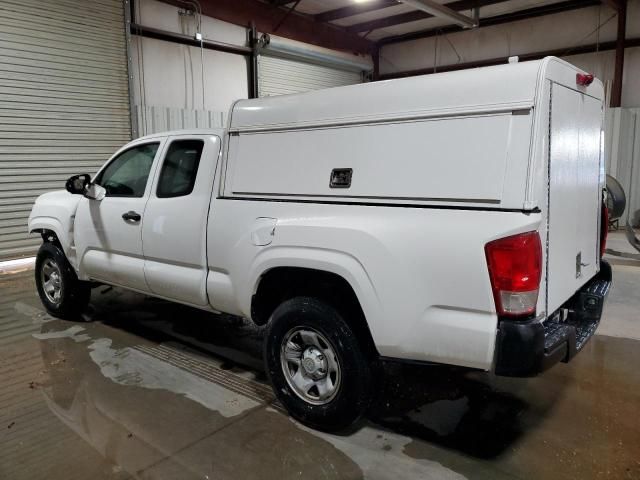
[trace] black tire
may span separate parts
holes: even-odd
[[[297,297],[284,302],[274,311],[267,328],[264,346],[264,359],[267,372],[277,398],[295,419],[306,425],[319,430],[336,431],[344,429],[358,420],[365,412],[370,404],[372,396],[372,364],[365,354],[353,331],[335,308],[317,299],[308,297]],[[290,385],[281,360],[281,348],[291,331],[297,327],[308,328],[319,333],[327,339],[333,348],[340,371],[340,379],[332,398],[325,404],[313,404],[302,398]]]
[[[80,281],[61,248],[52,242],[44,242],[40,248],[36,257],[35,272],[35,280],[39,296],[44,306],[51,315],[62,319],[75,320],[81,319],[81,314],[89,303],[91,290],[89,283]],[[57,267],[59,282],[61,286],[59,298],[54,302],[45,291],[43,269],[47,266],[52,264]]]

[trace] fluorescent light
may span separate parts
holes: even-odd
[[[470,17],[461,14],[447,7],[432,0],[398,0],[403,3],[430,14],[436,17],[443,18],[463,27],[468,28],[476,27],[478,25],[476,20]]]

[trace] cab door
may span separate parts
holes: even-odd
[[[142,245],[142,230],[145,207],[149,197],[157,157],[162,148],[165,139],[160,138],[132,144],[115,155],[96,176],[93,181],[106,189],[106,196],[100,201],[82,198],[79,204],[74,225],[77,253],[81,275],[98,281],[146,292],[148,288],[144,276],[144,261]]]
[[[181,135],[169,137],[158,170],[145,212],[145,219],[142,230],[142,238],[145,261],[144,270],[147,283],[153,293],[166,298],[202,307],[209,305],[206,290],[207,265],[206,256],[206,230],[215,172],[220,151],[220,139],[213,135]]]

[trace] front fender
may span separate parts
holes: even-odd
[[[52,217],[38,216],[40,217],[30,217],[28,225],[29,233],[40,233],[45,230],[54,232],[66,254],[67,250],[70,245],[70,236],[68,232],[66,232],[60,220]]]
[[[73,244],[73,226],[77,207],[81,199],[79,195],[72,195],[65,191],[57,191],[41,195],[36,201],[31,212],[28,223],[28,229],[29,233],[40,232],[44,230],[48,230],[54,232],[58,239],[64,252],[71,264],[75,267],[75,257],[72,246]]]

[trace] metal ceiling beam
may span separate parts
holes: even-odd
[[[477,19],[461,14],[446,6],[438,3],[434,0],[399,0],[403,3],[416,9],[427,13],[439,18],[445,19],[464,28],[471,28],[477,26],[478,22]]]
[[[383,74],[378,75],[380,80],[385,80],[437,73],[504,64],[508,64],[508,57],[501,57],[477,61],[439,66],[435,68],[431,67]],[[549,56],[567,56],[604,51],[613,50],[617,47],[615,41],[597,43],[593,44],[567,48],[542,51],[518,55],[520,61],[537,60]],[[640,36],[639,38],[629,39],[625,40],[625,47],[628,48],[640,46]]]
[[[359,53],[369,54],[375,47],[375,43],[339,27],[314,21],[313,17],[293,12],[289,17],[286,22],[279,27],[277,34],[283,37],[331,49]],[[274,33],[274,29],[282,18],[282,10],[270,4],[254,0],[200,0],[203,15],[219,19],[231,23],[247,27],[253,21],[257,30],[264,33]],[[185,5],[179,0],[162,0],[163,2],[180,7]]]
[[[621,8],[622,0],[602,0],[602,3],[609,6],[615,10],[619,10]]]
[[[281,19],[278,23],[274,28],[274,32],[276,32],[280,27],[287,19],[291,13],[293,13],[299,4],[301,0],[296,0],[294,4],[289,7],[288,8],[287,12],[283,15]]]
[[[368,31],[411,22],[435,17],[433,15],[424,11],[419,10],[404,13],[377,19],[370,21],[352,25],[345,28],[349,31],[356,32]],[[499,3],[503,3],[509,0],[459,0],[443,4],[451,10],[458,11],[472,9],[476,7],[482,7]]]
[[[205,39],[201,41],[197,40],[192,36],[168,31],[132,23],[130,25],[130,33],[134,35],[181,44],[204,48],[227,53],[231,53],[241,55],[247,57],[251,55],[252,49],[249,47],[241,46]]]
[[[600,0],[569,0],[562,2],[536,7],[501,15],[485,18],[481,18],[478,28],[513,22],[537,17],[594,6],[600,4]],[[377,42],[379,46],[430,37],[442,34],[458,32],[462,30],[460,27],[453,25],[436,28],[383,38]]]
[[[395,6],[399,4],[396,0],[370,0],[370,1],[363,3],[351,5],[327,11],[314,15],[314,20],[321,22],[328,22],[368,12]]]

